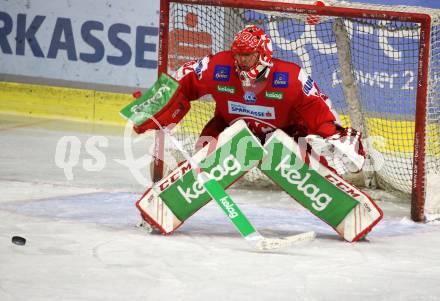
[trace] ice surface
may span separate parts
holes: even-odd
[[[440,300],[440,224],[416,224],[409,219],[409,204],[380,191],[368,191],[384,210],[385,218],[369,236],[368,241],[352,244],[340,240],[333,230],[296,204],[284,193],[268,190],[264,191],[240,189],[229,190],[239,206],[265,236],[280,237],[311,230],[317,231],[317,239],[313,242],[274,252],[264,253],[253,250],[239,235],[215,203],[208,204],[190,219],[173,236],[148,235],[134,226],[139,220],[134,204],[144,189],[129,169],[113,159],[125,160],[124,142],[120,130],[41,120],[26,120],[0,116],[0,222],[0,300],[275,300]],[[78,165],[73,168],[74,180],[67,180],[63,170],[53,163],[59,138],[72,135],[78,137],[83,147],[90,137],[98,135],[107,137],[109,146],[101,148],[107,159],[105,167],[98,171],[85,170],[82,165],[84,159],[94,158],[82,149]],[[11,244],[12,235],[21,235],[28,240],[24,247]],[[134,142],[135,152],[139,158],[148,145],[143,142]]]

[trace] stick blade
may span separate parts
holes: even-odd
[[[313,231],[303,233],[299,234],[282,238],[265,238],[258,241],[256,245],[257,249],[265,251],[270,250],[274,250],[288,247],[302,242],[306,242],[314,240],[317,234]]]

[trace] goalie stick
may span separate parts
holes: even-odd
[[[174,137],[171,133],[158,122],[155,117],[151,116],[151,119],[157,126],[162,133],[169,138],[172,143],[179,151],[183,156],[191,165],[198,174],[197,177],[199,181],[205,188],[209,195],[213,198],[244,238],[254,246],[257,250],[273,250],[290,246],[300,242],[312,241],[316,236],[315,232],[312,231],[282,238],[266,238],[259,233],[238,207],[237,205],[218,182],[210,177],[208,173],[204,172],[198,164],[189,154]]]

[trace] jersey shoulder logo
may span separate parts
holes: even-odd
[[[191,73],[195,73],[198,79],[202,79],[203,72],[208,69],[208,65],[210,60],[210,56],[206,56],[198,60],[196,60],[190,61],[186,63],[175,72],[173,76],[176,80],[179,80],[187,75]]]
[[[287,88],[288,86],[289,75],[288,72],[274,72],[273,75],[272,87],[277,88]]]
[[[301,82],[302,86],[303,93],[307,96],[313,95],[314,96],[320,96],[320,93],[316,85],[311,77],[302,69],[301,69],[298,75],[298,80]]]
[[[313,85],[313,80],[309,75],[304,85],[303,86],[303,90],[304,94],[309,95],[312,89],[314,84]]]
[[[195,72],[199,79],[202,77],[202,71],[204,70],[203,68],[205,65],[202,59],[201,59],[197,61],[197,64],[195,64],[194,72]]]
[[[217,81],[221,81],[226,82],[224,81],[229,81],[230,79],[231,66],[225,65],[216,65],[214,71],[214,73],[213,80]]]

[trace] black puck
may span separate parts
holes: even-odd
[[[26,239],[20,236],[13,236],[11,240],[13,241],[11,242],[17,245],[21,245],[21,246],[26,244]]]

